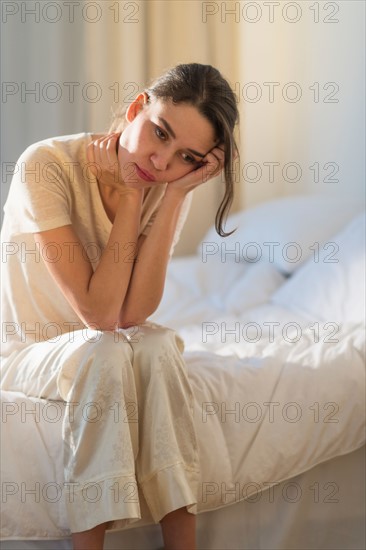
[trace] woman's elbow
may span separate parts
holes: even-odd
[[[127,317],[121,316],[119,320],[118,327],[118,328],[127,329],[133,326],[137,326],[142,324],[146,322],[147,318],[148,317]]]
[[[127,304],[122,308],[119,317],[119,328],[128,328],[132,326],[136,326],[145,323],[148,318],[156,311],[159,305],[161,300],[155,299],[152,303],[152,301],[148,304],[144,304],[140,307],[131,307]]]
[[[92,330],[107,331],[112,331],[119,327],[119,322],[118,315],[112,315],[109,313],[104,311],[100,312],[94,310],[90,311],[84,311],[81,316],[82,320],[87,327]]]

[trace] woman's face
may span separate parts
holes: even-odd
[[[165,102],[158,100],[148,103],[146,94],[140,94],[129,107],[126,114],[128,124],[120,136],[118,154],[119,164],[125,184],[134,187],[150,187],[157,184],[174,181],[199,167],[203,158],[216,144],[214,131],[209,121],[199,113],[195,107],[187,104],[173,104],[170,100]]]

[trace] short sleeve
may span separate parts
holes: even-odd
[[[61,158],[56,155],[52,147],[39,142],[27,148],[16,164],[7,200],[4,207],[5,218],[14,233],[32,233],[51,229],[71,224],[71,198],[67,170],[67,163],[63,163]]]

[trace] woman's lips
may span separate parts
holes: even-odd
[[[148,172],[142,169],[136,164],[136,171],[139,177],[144,180],[150,182],[154,182],[156,181],[154,177]]]

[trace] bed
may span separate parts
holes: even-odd
[[[193,256],[173,258],[169,267],[164,297],[152,321],[175,328],[185,341],[185,359],[195,398],[195,419],[202,468],[197,519],[197,536],[199,549],[360,549],[365,547],[365,363],[365,206],[358,201],[309,195],[276,199],[231,215],[226,228],[238,228],[228,239],[220,239],[211,227]],[[71,549],[65,505],[66,494],[62,470],[61,432],[64,407],[62,403],[29,398],[18,392],[2,392],[2,504],[1,547],[5,550],[48,549]],[[163,548],[160,526],[153,524],[143,496],[139,494],[143,519],[126,529],[107,532],[105,548],[147,550]]]

